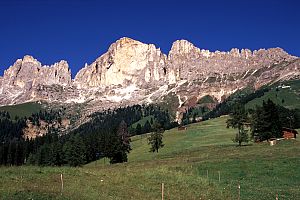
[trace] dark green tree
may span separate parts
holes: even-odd
[[[151,128],[152,130],[150,122],[147,120],[143,128],[143,133],[147,133],[151,132]]]
[[[154,127],[154,133],[153,131],[148,139],[148,144],[151,145],[150,148],[150,152],[157,152],[158,154],[158,150],[163,147],[164,147],[163,141],[163,137],[164,129],[160,123],[155,122]]]
[[[86,163],[85,146],[85,145],[82,139],[79,135],[75,135],[70,138],[68,142],[66,142],[63,148],[64,148],[65,156],[65,161],[71,166],[80,166]]]
[[[60,166],[62,165],[64,161],[63,162],[64,157],[63,159],[64,154],[63,156],[62,146],[59,142],[55,142],[50,145],[49,154],[48,165],[56,166]]]
[[[270,139],[271,138],[277,138],[282,137],[282,125],[280,120],[277,106],[276,106],[269,98],[267,102],[263,102],[263,106],[261,107],[257,107],[252,116],[252,135],[261,141]]]
[[[131,142],[130,136],[128,131],[127,124],[122,120],[118,128],[116,136],[114,140],[115,140],[113,144],[112,154],[110,156],[110,162],[111,164],[118,163],[127,162],[128,160],[127,155],[131,150],[130,142]]]
[[[240,104],[237,103],[234,107],[232,112],[230,114],[230,119],[227,120],[227,128],[231,127],[238,130],[238,131],[233,141],[238,143],[239,146],[241,146],[243,142],[247,143],[249,141],[247,132],[244,128],[245,123],[246,123],[249,121],[247,113],[244,106]]]
[[[8,148],[7,159],[7,163],[8,165],[12,165],[14,164],[15,150],[15,141],[11,141],[9,144]]]
[[[142,128],[140,123],[138,123],[136,127],[135,133],[137,134],[135,135],[140,135],[142,132]]]

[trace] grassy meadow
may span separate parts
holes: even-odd
[[[34,113],[38,113],[42,108],[41,104],[34,102],[28,102],[30,103],[18,104],[19,105],[4,106],[0,107],[0,111],[5,111],[9,113],[12,119],[15,119],[16,116],[23,117],[28,117],[32,115]]]
[[[109,165],[107,160],[102,159],[79,168],[61,167],[39,167],[35,166],[5,167],[0,167],[0,199],[121,199],[144,199],[148,200],[161,199],[161,183],[164,183],[164,199],[182,199],[186,200],[201,199],[238,199],[238,187],[240,183],[240,199],[275,199],[277,193],[280,199],[300,199],[300,144],[299,140],[282,141],[271,147],[268,143],[250,144],[239,148],[231,141],[235,134],[235,130],[226,128],[225,124],[227,117],[221,117],[216,119],[189,125],[187,131],[169,130],[164,133],[164,147],[157,153],[150,153],[147,143],[147,135],[132,137],[132,151],[129,155],[129,163]],[[61,194],[60,174],[63,173],[64,187]]]

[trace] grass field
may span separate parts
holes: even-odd
[[[42,108],[43,107],[39,104],[34,102],[29,102],[31,103],[17,104],[19,105],[6,106],[0,107],[0,111],[5,111],[9,112],[10,115],[13,120],[15,117],[16,116],[23,117],[27,116],[25,117],[31,116],[31,114],[39,112]]]
[[[124,164],[109,165],[107,160],[100,160],[80,168],[58,167],[36,167],[32,166],[16,167],[0,167],[0,199],[136,199],[161,199],[160,187],[163,182],[165,186],[164,195],[166,199],[238,199],[238,183],[241,187],[240,192],[241,199],[274,199],[277,192],[280,199],[300,199],[300,144],[299,140],[282,141],[274,146],[270,146],[266,143],[255,144],[239,147],[232,143],[231,139],[234,135],[235,131],[231,129],[227,129],[225,125],[226,117],[221,118],[190,125],[186,131],[179,131],[175,129],[165,132],[164,137],[165,147],[160,150],[158,154],[149,152],[146,135],[132,137],[132,151],[129,155],[129,162]],[[61,196],[60,173],[64,175],[64,190]]]

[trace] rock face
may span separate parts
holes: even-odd
[[[51,66],[44,66],[31,56],[26,56],[22,59],[18,59],[11,67],[4,72],[4,76],[0,78],[0,105],[16,104],[28,101],[35,101],[44,100],[48,102],[69,103],[85,103],[86,107],[82,110],[87,113],[91,113],[103,109],[134,104],[162,101],[166,97],[171,98],[180,106],[192,97],[198,99],[206,95],[210,95],[220,101],[238,89],[251,85],[257,88],[269,83],[300,77],[300,59],[290,55],[280,48],[262,49],[253,52],[247,49],[233,49],[227,53],[218,51],[212,52],[196,47],[191,43],[185,40],[179,40],[174,42],[168,55],[164,54],[152,44],[145,44],[129,38],[122,38],[110,46],[107,52],[90,64],[81,69],[72,81],[71,74],[67,61],[61,61]]]
[[[23,88],[29,85],[34,86],[39,84],[46,85],[58,84],[63,85],[67,85],[71,83],[71,73],[67,61],[61,61],[49,67],[47,66],[42,66],[40,62],[39,62],[31,56],[24,56],[24,59],[18,59],[9,69],[4,72],[4,82],[11,86],[17,86]]]
[[[211,75],[220,74],[224,75],[231,74],[242,73],[252,69],[259,69],[263,67],[287,60],[288,61],[295,59],[295,57],[289,55],[280,48],[274,48],[266,50],[262,49],[252,52],[247,49],[242,49],[241,52],[237,49],[233,49],[229,52],[210,52],[207,50],[201,50],[189,42],[184,40],[174,42],[168,57],[169,65],[175,72],[180,73],[176,76],[181,79],[191,81],[196,80],[202,77],[206,78],[206,77]]]
[[[77,86],[81,88],[105,86],[118,85],[126,85],[135,84],[141,87],[155,84],[161,86],[167,84],[174,84],[181,80],[186,80],[190,82],[197,80],[204,82],[206,78],[218,76],[226,79],[230,74],[235,75],[239,73],[243,73],[253,69],[260,69],[264,67],[269,67],[274,64],[284,61],[290,61],[296,58],[288,54],[280,48],[274,48],[266,50],[262,49],[252,52],[247,49],[233,49],[229,52],[211,52],[207,50],[201,50],[186,40],[179,40],[174,42],[168,56],[165,55],[152,44],[148,45],[128,38],[122,38],[115,43],[111,45],[107,52],[90,65],[85,66],[76,76],[74,81]]]
[[[26,101],[35,100],[35,92],[38,87],[42,85],[59,85],[66,86],[71,84],[71,72],[68,65],[67,61],[61,61],[51,66],[42,66],[40,62],[39,62],[31,56],[24,56],[24,59],[18,59],[8,70],[4,71],[4,75],[2,79],[1,78],[0,103],[2,105],[14,103],[21,103]]]
[[[38,126],[37,124],[34,124],[29,120],[26,121],[26,128],[23,129],[24,138],[28,138],[30,139],[34,138],[38,136],[42,136],[48,133],[48,130],[54,128],[58,130],[62,131],[68,128],[70,121],[66,119],[64,119],[60,122],[56,121],[58,120],[54,120],[50,123],[46,122],[47,121],[39,120]]]
[[[91,87],[106,86],[124,84],[133,84],[142,85],[154,81],[164,81],[166,73],[166,56],[158,49],[156,49],[154,45],[149,45],[127,38],[122,38],[110,46],[108,52],[103,55],[90,65],[83,68],[75,77],[75,84],[81,87]]]

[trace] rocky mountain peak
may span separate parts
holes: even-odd
[[[288,53],[281,48],[277,47],[276,48],[262,49],[256,50],[258,51],[253,51],[253,55],[255,56],[268,58],[273,59],[294,59],[297,57],[289,55]]]
[[[121,37],[123,38],[118,39],[116,42],[111,45],[112,47],[114,44],[121,47],[125,45],[143,45],[143,43],[139,41],[135,40],[131,38],[125,37]]]
[[[54,64],[49,67],[47,66],[43,66],[43,72],[48,78],[47,82],[48,84],[46,85],[56,84],[63,85],[67,85],[71,84],[72,81],[71,76],[71,71],[67,62],[68,61],[62,60]]]
[[[200,52],[200,49],[196,47],[190,42],[186,40],[178,40],[174,42],[173,43],[171,49],[169,53],[169,57],[172,57],[173,55],[182,54],[188,54],[192,51],[196,52]]]
[[[71,72],[69,66],[67,62],[63,60],[50,66],[42,66],[40,62],[36,59],[31,56],[27,55],[23,59],[19,59],[8,69],[4,73],[4,79],[6,84],[13,86],[18,86],[22,88],[29,82],[34,85],[41,84],[47,85],[58,84],[66,85],[71,83]]]
[[[110,46],[107,52],[98,58],[95,62],[79,71],[75,78],[75,83],[81,87],[91,87],[106,86],[122,84],[142,84],[151,80],[160,80],[160,74],[163,73],[163,66],[165,62],[165,55],[152,44],[145,44],[129,38],[124,37],[118,40]]]
[[[18,60],[22,60],[22,64],[27,63],[32,63],[36,65],[39,65],[40,67],[41,63],[39,61],[32,56],[30,55],[26,55],[22,58],[24,59],[20,59]]]

